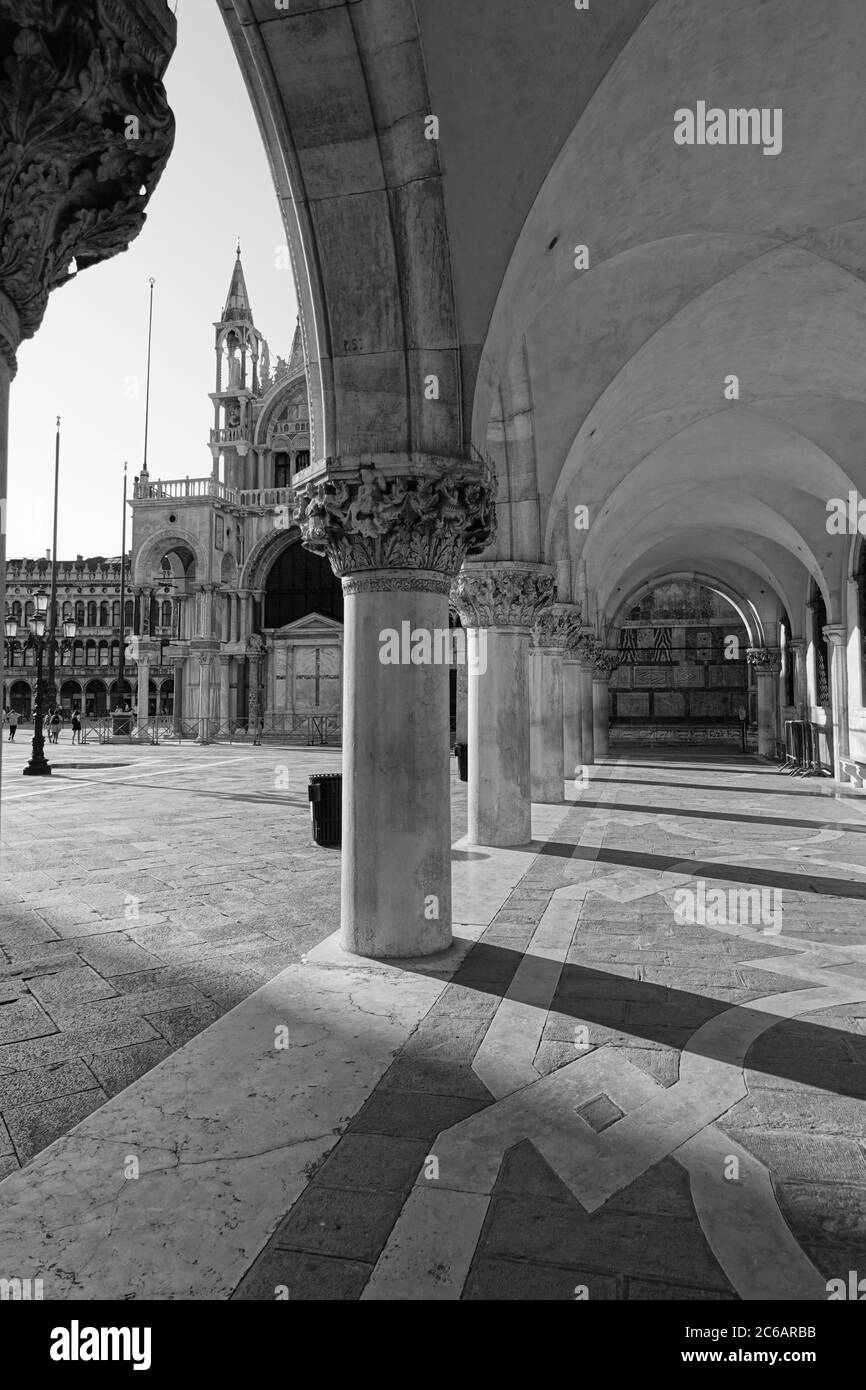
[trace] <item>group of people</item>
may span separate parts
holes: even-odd
[[[44,717],[44,725],[49,743],[58,743],[60,731],[64,722],[65,714],[61,706],[51,706]],[[9,731],[7,741],[14,741],[20,721],[20,716],[17,710],[11,707],[6,707],[3,712],[3,724],[7,726]],[[71,715],[70,724],[72,732],[72,744],[81,743],[82,720],[79,709],[74,709]]]

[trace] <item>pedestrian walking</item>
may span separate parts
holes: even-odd
[[[55,708],[51,714],[50,723],[50,741],[57,745],[62,722],[62,714],[59,708]]]
[[[14,741],[19,721],[19,715],[17,710],[11,707],[8,713],[8,718],[9,730],[8,741]]]
[[[81,718],[79,710],[77,708],[73,710],[71,719],[72,739],[72,744],[81,743]]]

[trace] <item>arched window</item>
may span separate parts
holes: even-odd
[[[36,659],[35,649],[32,647],[25,647],[24,652],[24,665],[29,666],[35,665]]]
[[[113,627],[119,627],[120,623],[120,600],[115,600],[112,604],[112,615],[111,622]]]
[[[129,631],[132,629],[134,622],[134,600],[126,600],[124,606],[124,625],[126,630]]]
[[[99,627],[108,627],[110,624],[110,609],[108,601],[103,601],[99,607]]]
[[[92,627],[97,626],[98,620],[98,612],[97,603],[92,600],[87,602],[87,620],[86,625]]]
[[[310,460],[310,450],[301,450],[297,452],[295,460],[295,471],[297,472],[309,466]]]
[[[111,645],[111,662],[112,666],[118,665],[119,661],[120,646],[119,642],[113,642]]]
[[[339,622],[343,622],[343,595],[340,580],[335,578],[329,563],[295,543],[288,546],[275,560],[267,579],[264,626],[280,627],[315,611]]]
[[[80,666],[84,665],[85,659],[85,651],[84,644],[80,642],[75,642],[73,650],[73,664],[76,666]]]
[[[63,620],[72,620],[74,617],[74,608],[72,602],[67,600],[63,603],[62,610],[62,616]]]
[[[86,665],[93,666],[97,665],[98,652],[96,643],[91,641],[86,644]]]
[[[12,614],[20,623],[22,618],[22,604],[17,600],[12,603]]]
[[[75,605],[75,621],[78,626],[84,626],[86,621],[86,613],[84,601],[78,601]]]
[[[24,616],[25,622],[29,623],[30,618],[34,615],[34,601],[28,600],[25,605]]]
[[[288,486],[291,480],[291,475],[289,453],[281,451],[275,454],[274,458],[275,476],[275,487],[280,488]]]
[[[100,642],[99,647],[99,665],[107,665],[109,660],[109,647],[107,642]]]
[[[170,629],[172,621],[172,604],[170,600],[164,600],[161,606],[161,613],[160,624],[163,628]]]

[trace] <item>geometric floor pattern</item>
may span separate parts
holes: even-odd
[[[110,797],[116,831],[100,888],[100,846],[88,841],[70,884],[12,879],[3,935],[7,996],[48,1018],[35,1037],[0,1045],[0,1094],[12,1099],[0,1240],[25,1272],[46,1273],[46,1297],[126,1296],[354,1300],[825,1300],[829,1281],[866,1267],[866,799],[829,781],[793,781],[748,755],[617,750],[567,806],[533,808],[534,844],[516,851],[454,845],[455,947],[438,961],[372,963],[343,955],[334,941],[337,854],[310,848],[303,754],[284,791],[286,752],[200,750],[101,774],[112,787],[56,787],[43,875],[68,852],[64,802]],[[81,1066],[92,1076],[81,1113],[54,1110],[28,1153],[20,1137],[54,1071],[76,1086]],[[6,842],[20,856],[42,809],[7,783]],[[193,818],[194,836],[178,850],[158,813],[167,804]],[[123,889],[157,920],[129,924],[114,912]],[[117,1156],[139,1153],[145,1181],[123,1182]],[[273,1032],[284,1019],[293,1042],[287,1054],[274,1053]],[[465,812],[465,786],[452,782],[455,830]],[[209,1010],[178,991],[209,990]],[[229,908],[221,883],[240,889]]]

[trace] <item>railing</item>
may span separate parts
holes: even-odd
[[[235,503],[238,497],[237,490],[229,487],[210,476],[206,478],[188,478],[177,480],[159,480],[142,484],[140,480],[134,486],[134,500],[162,500],[207,497],[216,497]]]
[[[245,427],[237,426],[231,426],[210,431],[210,443],[216,443],[221,442],[226,443],[249,440],[249,432]]]
[[[247,490],[241,490],[237,495],[237,501],[241,506],[262,507],[275,507],[289,505],[292,499],[292,489],[287,487]]]

